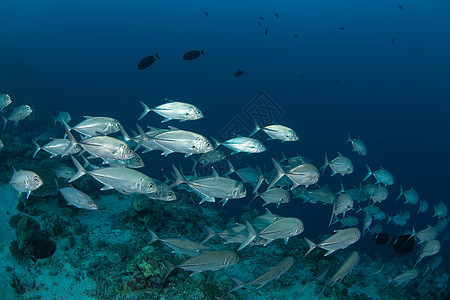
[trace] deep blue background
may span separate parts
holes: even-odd
[[[50,117],[61,110],[70,112],[75,123],[85,115],[111,116],[120,120],[128,130],[132,129],[142,109],[137,100],[142,100],[151,106],[161,104],[166,97],[196,104],[206,116],[200,121],[169,124],[216,137],[235,116],[242,116],[243,109],[260,90],[265,90],[283,110],[284,114],[275,121],[294,128],[302,139],[296,143],[267,142],[268,152],[248,160],[270,165],[270,156],[278,156],[281,148],[289,155],[301,154],[311,158],[317,166],[321,165],[326,151],[331,159],[340,151],[354,161],[356,173],[342,179],[347,188],[358,184],[365,174],[364,161],[376,170],[381,164],[394,175],[397,184],[389,189],[391,202],[398,194],[398,182],[408,188],[412,185],[431,204],[427,215],[410,223],[408,227],[436,223],[431,217],[432,206],[441,200],[448,201],[450,90],[450,3],[445,1],[245,1],[161,1],[32,1],[2,0],[0,4],[0,92],[12,94],[14,105],[31,104],[37,115]],[[151,176],[160,177],[159,169],[171,162],[182,160],[182,156],[174,155],[163,161],[158,152],[144,155]],[[363,159],[350,152],[350,145],[344,145],[348,129],[355,136],[361,136],[368,148],[368,156]],[[324,233],[332,209],[328,207],[317,212],[324,221],[312,226],[305,221],[311,232]],[[137,64],[144,56],[153,55],[157,50],[162,59],[146,70],[137,70]],[[182,61],[185,51],[205,49],[205,55],[194,61]],[[338,190],[341,178],[330,178],[328,169],[320,180]],[[151,112],[140,124],[159,126],[161,117]],[[396,214],[403,207],[398,203],[386,203],[383,209],[389,214]],[[232,77],[238,67],[246,72],[241,78]],[[414,217],[418,207],[406,206]],[[237,210],[241,204],[234,202],[228,207]]]

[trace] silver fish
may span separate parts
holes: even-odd
[[[9,183],[13,188],[19,192],[19,197],[21,193],[27,193],[27,200],[31,192],[37,189],[42,186],[44,182],[39,176],[39,175],[31,171],[23,170],[18,171],[13,167],[14,172],[11,178]]]
[[[52,169],[55,174],[58,178],[70,179],[75,173],[75,170],[72,168],[62,163],[55,164],[57,165],[52,166]]]
[[[352,151],[356,152],[359,155],[364,156],[367,154],[367,150],[366,146],[363,141],[359,138],[352,139],[350,135],[350,133],[348,133],[348,138],[347,142],[351,142],[353,149]]]
[[[335,234],[334,234],[318,244],[316,244],[306,238],[305,239],[309,247],[309,249],[304,257],[305,257],[313,250],[317,247],[321,248],[328,251],[324,256],[327,256],[340,249],[344,249],[353,244],[359,240],[361,235],[360,230],[352,227],[347,229],[339,230],[335,230]]]
[[[413,187],[412,187],[408,190],[404,191],[402,186],[400,184],[400,192],[399,196],[396,198],[396,202],[401,196],[405,196],[405,200],[404,204],[410,203],[411,204],[417,204],[419,201],[419,196],[417,192],[415,191]]]
[[[363,181],[367,180],[372,174],[374,176],[376,180],[376,184],[379,183],[386,185],[393,185],[394,183],[394,179],[391,173],[386,170],[382,167],[380,167],[380,169],[373,172],[372,171],[368,165],[366,163],[366,167],[368,171],[368,172],[364,179],[363,180]]]
[[[57,122],[61,124],[62,125],[64,125],[64,123],[68,124],[71,120],[71,117],[69,113],[67,112],[61,112],[60,110],[57,117],[54,117],[55,121],[55,126]]]
[[[291,191],[295,194],[294,198],[300,198],[304,200],[305,202],[314,203],[321,202],[325,205],[326,204],[332,204],[337,198],[336,194],[327,186],[322,186],[315,189],[308,190],[302,187],[298,187]]]
[[[131,149],[127,143],[123,141],[113,137],[107,136],[94,136],[83,140],[79,142],[74,141],[74,143],[79,144],[82,148],[95,157],[99,157],[108,160],[128,160],[134,157],[136,157],[136,153]],[[71,138],[70,132],[68,133],[69,139]]]
[[[7,119],[3,115],[2,117],[4,121],[4,123],[3,130],[4,130],[8,121],[12,121],[15,122],[14,126],[17,126],[19,121],[23,120],[24,119],[29,116],[32,112],[33,111],[29,105],[23,105],[21,106],[15,107]]]
[[[199,163],[204,167],[211,164],[224,160],[227,156],[220,150],[215,149],[213,150],[202,154],[198,160],[193,159],[194,163],[192,170],[195,170],[197,163]]]
[[[349,194],[345,193],[343,193],[338,196],[338,198],[334,201],[333,205],[333,209],[331,218],[329,223],[329,227],[331,225],[335,217],[336,217],[340,214],[343,214],[344,218],[346,212],[353,209],[353,206],[354,202],[352,198]]]
[[[10,95],[6,94],[0,94],[0,111],[1,111],[6,107],[12,103],[12,101]]]
[[[419,255],[419,257],[414,266],[415,269],[417,265],[424,257],[428,257],[436,254],[440,252],[441,246],[440,242],[437,240],[430,240],[423,246]]]
[[[212,248],[203,245],[199,243],[194,242],[187,239],[174,238],[164,239],[160,239],[154,232],[147,228],[147,231],[151,234],[152,240],[148,243],[150,244],[156,241],[159,241],[163,243],[167,246],[173,249],[175,253],[182,254],[192,257],[196,256],[205,251],[211,251]]]
[[[72,127],[67,126],[69,130],[74,130],[86,137],[101,135],[106,135],[114,133],[119,132],[121,128],[120,122],[115,119],[108,117],[98,117],[84,116],[85,120]]]
[[[176,152],[185,154],[185,158],[193,154],[199,154],[206,153],[210,151],[214,150],[213,146],[208,139],[201,135],[193,132],[182,130],[169,125],[170,131],[163,132],[151,138],[164,149],[162,155],[167,156],[168,154]]]
[[[348,216],[341,219],[336,218],[335,222],[332,223],[334,224],[339,222],[343,225],[342,226],[352,227],[353,226],[357,226],[359,223],[359,221],[357,217],[352,216]]]
[[[175,192],[165,183],[160,181],[156,179],[153,179],[153,180],[157,186],[157,191],[147,194],[147,197],[158,200],[165,201],[173,201],[177,199]]]
[[[365,233],[369,231],[369,228],[372,223],[373,218],[371,214],[365,214],[363,224],[363,235],[364,237]]]
[[[266,211],[264,215],[261,215],[250,220],[249,222],[252,226],[258,230],[261,230],[267,227],[274,222],[284,217],[274,214],[272,214],[270,210],[266,208],[265,209]],[[245,228],[247,227],[246,226],[242,224]]]
[[[388,198],[388,191],[386,187],[381,185],[378,185],[376,190],[373,192],[371,196],[371,200],[375,203],[380,203]]]
[[[295,189],[297,186],[302,185],[306,187],[314,184],[318,182],[319,176],[319,172],[315,166],[310,164],[303,164],[293,168],[285,172],[280,165],[272,158],[273,165],[277,171],[277,175],[269,185],[268,189],[272,188],[283,176],[287,176],[294,184],[291,189]]]
[[[215,202],[215,198],[221,198],[222,205],[225,205],[228,199],[238,199],[246,197],[246,190],[244,186],[241,182],[228,178],[218,176],[217,172],[213,168],[213,176],[190,180],[189,181],[184,178],[174,165],[173,168],[176,178],[176,182],[171,185],[171,187],[182,184],[186,184],[195,192],[202,198],[200,204],[206,201],[211,202]]]
[[[68,154],[70,155],[79,153],[82,149],[81,148],[78,144],[74,145],[69,150],[67,153],[66,152],[70,144],[70,140],[68,139],[54,139],[49,142],[43,146],[39,146],[39,145],[36,141],[32,140],[36,148],[35,152],[33,154],[33,159],[41,149],[42,150],[43,150],[52,155],[49,157],[51,158],[64,155],[64,154]]]
[[[435,205],[434,208],[434,213],[433,217],[444,218],[447,216],[448,209],[447,208],[447,207],[443,201],[439,202],[441,203]]]
[[[141,168],[145,167],[145,165],[144,161],[138,154],[134,152],[133,157],[125,160],[103,159],[103,163],[105,164],[109,164],[111,166],[121,166],[123,167],[136,169],[137,168]]]
[[[144,109],[144,111],[137,120],[141,120],[145,115],[151,111],[153,111],[158,114],[164,117],[164,120],[160,123],[163,123],[172,120],[178,120],[181,122],[189,120],[197,120],[203,118],[203,113],[195,106],[191,104],[181,102],[177,102],[172,100],[166,99],[169,102],[158,106],[154,108],[149,108],[146,104],[141,101],[140,102]]]
[[[408,283],[410,281],[414,279],[419,275],[419,271],[417,269],[413,268],[413,269],[405,271],[401,274],[394,278],[389,278],[389,280],[384,287],[386,287],[390,282],[394,281],[397,283],[396,286],[400,285],[404,283]]]
[[[97,210],[98,208],[95,202],[86,194],[73,187],[67,187],[59,190],[67,202],[68,205],[72,205],[79,208],[91,210]]]
[[[338,157],[337,157],[330,161],[329,162],[326,153],[325,156],[325,162],[323,166],[322,167],[323,172],[328,165],[332,169],[332,173],[331,176],[334,176],[335,174],[339,174],[343,176],[349,174],[353,173],[354,168],[352,163],[349,158],[342,156],[338,151]]]
[[[283,189],[279,188],[271,188],[262,193],[260,193],[256,192],[254,198],[251,200],[253,200],[258,197],[260,197],[266,202],[262,205],[264,206],[272,203],[277,205],[277,207],[281,204],[287,203],[290,202],[290,197],[289,192]]]
[[[259,126],[255,119],[253,119],[255,125],[255,129],[253,130],[249,136],[250,137],[260,130],[263,130],[269,137],[268,141],[269,140],[275,139],[276,140],[280,140],[283,142],[287,142],[287,141],[291,142],[300,140],[299,139],[298,134],[292,129],[288,127],[281,125],[275,124],[262,127]]]
[[[126,194],[134,193],[141,194],[148,194],[156,191],[157,189],[156,185],[152,179],[146,175],[133,169],[129,169],[124,167],[108,167],[99,169],[95,169],[91,171],[86,171],[76,159],[72,155],[72,160],[77,168],[77,173],[68,182],[72,182],[84,175],[88,174],[101,183],[105,185],[101,190],[106,190],[115,189],[120,192]]]
[[[223,142],[218,142],[217,140],[213,139],[216,145],[215,148],[216,148],[221,145],[223,145],[228,148],[232,150],[232,155],[243,152],[246,153],[260,153],[265,151],[266,147],[259,141],[255,139],[248,137],[243,137],[239,136],[225,141]]]
[[[227,161],[229,167],[229,171],[227,171],[223,176],[227,176],[231,174],[236,173],[242,181],[242,182],[247,183],[253,185],[255,190],[259,188],[262,183],[264,179],[261,171],[258,165],[254,168],[248,165],[247,167],[239,169],[236,170],[232,164],[228,159]]]
[[[421,213],[425,213],[428,209],[429,208],[428,203],[425,199],[421,200],[420,200],[419,204],[419,208],[417,214],[417,215]]]
[[[165,280],[174,268],[180,268],[194,272],[190,276],[206,271],[215,271],[223,268],[228,267],[233,265],[239,261],[239,257],[233,251],[225,250],[216,250],[212,251],[206,251],[185,261],[181,264],[177,266],[169,265],[169,269],[164,279]]]
[[[358,252],[354,251],[338,270],[335,273],[331,278],[326,284],[320,294],[319,299],[323,294],[325,290],[325,288],[329,285],[333,286],[336,282],[341,281],[345,276],[349,274],[352,270],[358,263],[360,258]]]
[[[2,140],[0,140],[0,150],[4,148],[4,144]]]
[[[293,257],[290,256],[283,259],[280,263],[273,267],[272,267],[267,271],[252,281],[247,283],[244,283],[234,278],[232,278],[234,282],[238,285],[230,291],[230,293],[239,289],[245,286],[258,285],[257,289],[259,289],[269,282],[273,280],[277,280],[281,275],[288,271],[293,264],[294,260]]]
[[[137,151],[142,145],[145,149],[143,153],[155,150],[165,151],[167,149],[161,145],[154,139],[152,138],[154,137],[161,133],[166,132],[171,130],[169,129],[152,129],[152,130],[148,132],[144,132],[142,128],[137,124],[136,125],[140,134],[135,136],[132,140],[134,140],[137,144],[134,150]]]
[[[435,239],[438,234],[437,228],[436,227],[428,226],[427,228],[420,231],[416,233],[414,226],[412,232],[411,237],[417,237],[419,240],[419,244],[425,242]]]

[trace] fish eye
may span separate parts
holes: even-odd
[[[140,158],[136,158],[136,162],[140,162],[141,161]]]
[[[168,196],[173,196],[173,194],[174,193],[170,192],[169,191]]]
[[[206,146],[209,147],[210,145],[209,141],[208,143],[207,141]]]
[[[159,196],[161,194],[158,192],[159,191],[155,192],[155,196]]]
[[[93,205],[93,202],[92,201],[88,201],[88,205]]]
[[[38,176],[34,175],[36,176],[33,176],[33,180],[38,181]]]
[[[155,186],[151,183],[150,182],[148,186],[151,188],[153,188]]]

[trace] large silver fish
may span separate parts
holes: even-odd
[[[149,194],[156,191],[157,187],[155,183],[151,178],[144,174],[135,170],[122,167],[109,167],[97,169],[90,171],[86,171],[76,159],[72,155],[72,160],[77,168],[77,173],[68,182],[72,182],[84,175],[88,174],[101,183],[105,185],[101,190],[106,190],[115,189],[120,192],[126,194],[134,193],[141,194]]]
[[[251,200],[253,200],[258,197],[260,197],[266,202],[262,205],[264,206],[270,204],[276,204],[278,208],[280,204],[282,204],[290,202],[290,197],[289,192],[283,189],[279,188],[271,188],[262,193],[255,192],[255,197]]]
[[[119,132],[121,128],[120,122],[115,119],[108,117],[97,117],[85,116],[83,121],[72,127],[67,126],[69,130],[74,130],[86,137],[101,135],[106,135],[114,133]]]
[[[397,196],[396,201],[402,196],[406,197],[405,198],[405,200],[404,204],[410,203],[411,204],[417,204],[419,201],[419,196],[418,194],[412,186],[409,190],[404,191],[402,185],[400,185],[400,193],[398,197]]]
[[[269,125],[264,127],[260,127],[258,123],[253,119],[255,125],[255,129],[253,130],[249,136],[250,137],[260,130],[264,131],[269,137],[268,141],[269,140],[275,139],[276,140],[280,140],[283,142],[291,141],[290,142],[299,140],[298,134],[292,129],[288,127],[282,125],[276,124]]]
[[[200,154],[208,152],[213,150],[214,148],[210,141],[203,136],[199,134],[193,132],[182,130],[169,125],[170,131],[166,131],[149,138],[153,139],[156,143],[163,147],[164,151],[163,151],[162,155],[167,156],[168,154],[176,152],[185,154],[185,158],[193,154]]]
[[[153,239],[148,243],[150,244],[156,241],[159,241],[163,243],[167,246],[173,249],[173,253],[183,254],[192,257],[196,256],[205,251],[211,251],[212,248],[203,245],[186,239],[177,238],[161,239],[152,231],[148,227],[147,229]]]
[[[9,116],[10,117],[4,118],[6,117],[2,116],[4,123],[3,130],[4,130],[8,121],[12,121],[15,122],[14,126],[17,126],[19,121],[23,120],[24,119],[29,116],[32,112],[33,111],[29,105],[24,105],[16,107],[15,107]]]
[[[334,202],[337,198],[336,194],[327,186],[322,186],[315,189],[308,190],[300,186],[295,189],[291,191],[295,194],[294,198],[298,198],[302,199],[306,202],[313,203],[321,202],[325,205],[326,204],[333,204]]]
[[[366,163],[366,167],[368,171],[368,172],[363,181],[367,180],[372,174],[374,176],[376,180],[376,184],[380,183],[385,185],[393,185],[394,183],[394,179],[391,173],[386,170],[382,167],[381,168],[377,170],[372,172],[372,171],[368,165]]]
[[[424,257],[428,257],[436,254],[439,253],[439,252],[441,248],[441,243],[437,240],[430,240],[423,246],[419,255],[419,257],[414,266],[415,269],[417,265]]]
[[[37,189],[42,186],[44,182],[39,176],[39,175],[31,171],[23,170],[18,171],[13,167],[14,172],[11,178],[9,183],[13,188],[19,192],[19,197],[21,193],[27,193],[27,198],[30,196],[31,192]]]
[[[6,94],[0,94],[0,111],[1,111],[6,107],[12,103],[12,101],[10,95]]]
[[[316,244],[306,238],[305,239],[309,247],[309,249],[304,257],[305,257],[313,250],[317,247],[321,248],[328,251],[324,256],[327,256],[340,249],[344,249],[353,244],[359,240],[361,235],[359,228],[348,228],[341,230],[335,230],[335,234],[334,234],[318,244]]]
[[[246,190],[244,186],[241,182],[228,178],[218,176],[217,172],[213,171],[213,176],[205,177],[197,179],[189,180],[189,181],[184,178],[174,165],[173,168],[176,178],[176,182],[171,185],[171,187],[182,184],[186,184],[187,185],[202,198],[200,204],[206,201],[211,202],[215,202],[215,198],[221,198],[222,205],[225,205],[228,199],[238,199],[246,197]]]
[[[71,117],[69,113],[67,112],[62,112],[60,111],[57,116],[58,117],[54,117],[55,121],[55,126],[57,122],[61,124],[63,126],[65,122],[67,124],[71,121]]]
[[[448,210],[446,205],[441,199],[441,201],[440,203],[435,205],[434,208],[434,213],[433,217],[444,218],[448,215],[447,214]]]
[[[70,147],[70,149],[66,152],[70,144],[70,140],[68,139],[54,139],[42,146],[39,146],[39,145],[36,141],[32,140],[36,148],[35,153],[34,151],[33,158],[34,158],[40,150],[43,150],[50,154],[51,154],[50,158],[57,157],[57,156],[70,155],[79,153],[82,149],[81,148],[78,144],[76,144]]]
[[[79,208],[91,210],[97,210],[98,208],[95,202],[86,194],[78,190],[73,187],[68,187],[60,189],[59,190],[67,202],[68,205],[72,205]]]
[[[413,268],[414,269],[407,270],[402,273],[396,277],[394,278],[390,278],[389,276],[389,280],[384,287],[386,287],[390,282],[395,281],[397,284],[394,286],[402,285],[400,284],[407,283],[414,279],[419,275],[419,271],[417,269]]]
[[[349,174],[353,173],[354,170],[352,162],[348,158],[343,156],[338,152],[338,157],[337,157],[330,161],[329,162],[326,153],[325,156],[325,162],[323,166],[322,167],[323,172],[328,165],[332,169],[332,173],[331,176],[334,176],[335,174],[339,174],[343,176]]]
[[[194,105],[182,102],[177,102],[169,99],[165,99],[170,102],[158,106],[154,108],[151,108],[141,101],[140,102],[144,109],[143,113],[140,116],[138,120],[141,120],[145,115],[151,111],[153,111],[158,114],[164,117],[163,123],[172,120],[178,120],[181,122],[189,120],[197,120],[203,118],[203,113]]]
[[[279,163],[272,158],[273,165],[277,171],[277,175],[269,185],[268,189],[272,188],[283,176],[287,176],[294,184],[290,189],[294,189],[300,185],[307,187],[314,184],[318,182],[319,176],[319,172],[315,166],[310,164],[302,164],[291,169],[287,171],[283,170]]]
[[[165,183],[160,181],[156,179],[153,179],[157,186],[157,191],[147,194],[147,197],[158,200],[165,201],[173,201],[177,199],[175,192]]]
[[[260,153],[265,151],[266,147],[259,141],[255,139],[248,137],[236,137],[231,139],[230,139],[220,143],[217,140],[213,139],[216,145],[216,149],[219,145],[223,145],[228,148],[232,150],[232,155],[238,153],[242,152],[249,153]]]
[[[131,149],[127,143],[123,141],[113,137],[107,136],[94,136],[75,143],[79,144],[82,148],[95,157],[99,157],[108,160],[128,160],[134,157],[136,157],[136,153]]]
[[[419,240],[419,244],[435,239],[438,234],[438,231],[436,227],[428,226],[428,227],[416,233],[414,226],[412,232],[411,237],[417,237]]]
[[[215,250],[213,251],[207,251],[203,252],[198,255],[191,258],[176,266],[169,264],[169,269],[164,279],[165,280],[174,268],[180,268],[194,272],[190,276],[206,271],[215,271],[223,268],[228,267],[233,265],[239,261],[239,257],[233,251],[225,250]]]
[[[280,263],[273,267],[272,267],[267,271],[252,281],[247,283],[244,283],[234,278],[231,279],[238,285],[229,292],[230,293],[237,290],[245,286],[258,285],[257,289],[259,289],[269,282],[273,280],[277,280],[281,275],[288,271],[293,264],[294,260],[293,257],[290,256],[283,259]]]

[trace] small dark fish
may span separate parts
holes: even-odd
[[[276,18],[279,18],[279,13],[275,11],[274,14]]]
[[[336,84],[339,84],[340,82],[340,80],[336,80]]]
[[[144,58],[139,62],[138,67],[139,70],[142,70],[152,65],[157,59],[161,59],[157,52],[156,54],[152,56],[148,56]]]
[[[392,238],[389,234],[385,233],[380,233],[375,236],[374,239],[376,243],[376,244],[381,245],[386,245],[390,242]]]
[[[268,33],[268,28],[266,28],[265,31],[265,35],[269,34]]]
[[[292,37],[295,38],[299,38],[299,34],[296,34]]]
[[[404,10],[404,7],[402,5],[398,4],[397,6],[400,10]]]
[[[56,242],[47,238],[42,238],[33,242],[34,248],[33,255],[35,259],[43,259],[48,258],[54,254],[56,250]]]
[[[402,255],[407,253],[413,251],[415,243],[414,239],[410,237],[412,236],[410,235],[401,235],[397,237],[397,238],[392,244],[396,253]]]
[[[261,20],[264,20],[264,17],[259,16],[258,18]]]
[[[338,28],[340,29],[338,30],[345,30],[347,28],[342,26]]]
[[[259,27],[262,27],[262,25],[259,21],[257,22]]]
[[[203,48],[201,51],[195,50],[190,51],[186,52],[183,56],[183,60],[192,60],[197,58],[201,55],[205,55],[204,50]]]
[[[392,38],[392,42],[393,44],[396,40],[396,38]]]
[[[301,75],[300,78],[300,80],[303,80],[304,76],[305,75]]]
[[[208,17],[209,15],[210,14],[206,11],[203,11],[204,15]]]
[[[239,77],[243,75],[244,74],[244,70],[243,72],[242,70],[238,68],[238,70],[234,73],[234,77]]]

